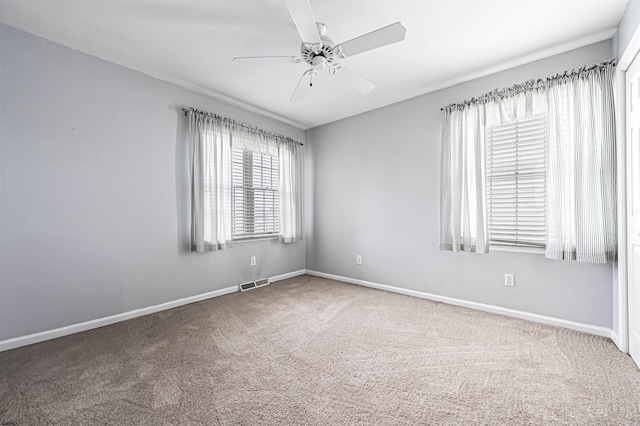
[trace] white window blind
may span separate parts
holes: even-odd
[[[544,248],[546,240],[546,188],[547,122],[545,113],[514,121],[510,123],[493,126],[488,131],[486,160],[487,164],[486,173],[488,220],[488,226],[491,246],[515,246]]]
[[[232,153],[233,195],[233,238],[237,239],[277,235],[279,231],[279,202],[278,181],[279,173],[277,156],[252,151],[245,149],[234,148]]]

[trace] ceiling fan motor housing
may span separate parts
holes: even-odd
[[[325,58],[327,63],[331,63],[335,58],[335,51],[334,53],[335,44],[329,37],[325,35],[326,31],[326,26],[320,23],[316,23],[319,30],[320,37],[322,44],[318,50],[315,46],[302,43],[301,48],[301,56],[303,60],[311,65],[314,65],[314,57],[321,56]]]

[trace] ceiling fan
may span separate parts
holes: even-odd
[[[307,62],[310,66],[309,70],[304,72],[290,99],[294,103],[302,102],[312,85],[313,77],[326,68],[330,75],[334,75],[344,81],[352,87],[363,94],[371,92],[376,87],[373,83],[351,70],[336,62],[336,60],[349,57],[390,44],[404,40],[406,29],[398,22],[376,30],[336,45],[326,34],[327,29],[325,25],[315,21],[309,0],[284,0],[302,40],[299,56],[234,57],[233,61],[272,63],[296,63]]]

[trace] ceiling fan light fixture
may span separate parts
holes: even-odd
[[[320,71],[326,68],[327,66],[327,62],[326,57],[318,55],[320,56],[315,56],[312,60],[312,65],[314,69]]]

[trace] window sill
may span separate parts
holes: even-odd
[[[545,255],[545,248],[532,247],[510,246],[494,245],[490,245],[490,252],[504,252],[525,253],[530,254]]]
[[[259,241],[274,240],[278,240],[279,236],[275,235],[273,236],[252,237],[247,237],[235,239],[234,238],[233,243],[239,243],[254,242]]]

